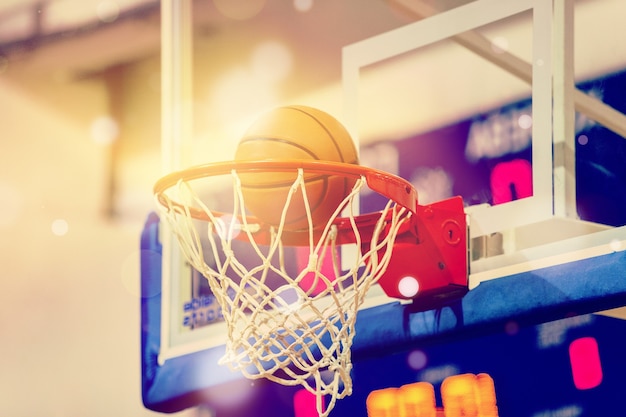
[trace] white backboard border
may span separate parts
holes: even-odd
[[[344,103],[344,121],[358,145],[359,85],[360,71],[365,67],[432,44],[530,10],[533,17],[532,111],[533,115],[532,144],[533,196],[497,206],[480,206],[470,212],[470,237],[477,237],[545,220],[553,217],[552,148],[552,93],[553,89],[552,70],[552,2],[540,0],[478,0],[438,14],[386,33],[372,37],[344,47],[342,57],[342,76]]]

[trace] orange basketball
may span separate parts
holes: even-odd
[[[314,108],[303,106],[286,106],[274,109],[260,117],[245,133],[238,146],[235,156],[235,160],[272,160],[291,159],[328,161],[358,164],[358,159],[356,147],[345,127],[333,117],[326,113]],[[280,221],[289,190],[296,178],[298,172],[288,173],[266,172],[268,173],[241,174],[241,183],[245,206],[251,213],[265,223],[277,226]],[[313,228],[322,228],[341,202],[350,192],[356,181],[352,178],[305,172],[305,181],[306,193],[312,215]],[[293,231],[308,229],[308,225],[302,192],[298,192],[293,195],[285,221],[285,229]]]

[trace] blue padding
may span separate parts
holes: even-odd
[[[223,386],[230,381],[241,380],[242,376],[229,370],[227,366],[220,366],[216,363],[224,354],[224,345],[192,354],[169,359],[162,365],[158,363],[161,335],[161,285],[162,247],[159,241],[159,217],[155,214],[150,214],[147,219],[141,238],[141,344],[142,366],[142,399],[146,408],[163,412],[174,412],[197,405],[201,400],[204,390],[211,387]]]
[[[161,268],[162,248],[159,242],[158,233],[159,217],[153,213],[148,218],[142,233],[140,245],[141,253],[141,343],[142,365],[142,395],[144,402],[149,395],[149,390],[159,372],[157,359],[160,346],[161,306]]]
[[[626,305],[626,252],[615,252],[610,254],[558,265],[484,282],[470,292],[461,300],[440,309],[414,313],[410,313],[410,307],[396,303],[361,311],[357,319],[353,354],[354,360],[384,352],[402,350],[413,344],[439,341],[502,330],[510,322],[523,326],[560,319],[568,316],[590,313]]]
[[[481,283],[461,300],[440,309],[413,313],[410,305],[393,303],[361,311],[357,317],[355,338],[352,350],[354,363],[374,357],[407,350],[411,347],[453,341],[502,331],[508,323],[525,326],[626,305],[626,252],[618,252],[610,254],[541,269]],[[243,380],[242,376],[216,363],[224,351],[223,346],[167,360],[162,366],[157,363],[160,346],[161,292],[161,246],[158,240],[158,217],[150,214],[141,238],[141,284],[142,292],[141,315],[142,393],[144,405],[149,409],[162,412],[175,412],[201,403]],[[265,395],[284,395],[263,380],[254,382]]]

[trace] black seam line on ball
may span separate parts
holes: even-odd
[[[240,145],[248,142],[261,141],[266,141],[280,143],[288,144],[297,148],[303,151],[309,155],[315,160],[322,160],[318,156],[305,147],[289,139],[286,139],[273,137],[255,136],[256,137],[245,138],[240,141]]]
[[[250,184],[242,183],[242,188],[251,189],[266,189],[286,187],[291,187],[295,181],[295,180],[290,180],[282,182],[274,182],[266,184]],[[326,181],[329,179],[329,175],[321,175],[317,176],[311,177],[306,177],[304,181],[305,181],[305,185],[311,185],[311,183],[319,181]]]
[[[337,141],[332,133],[317,117],[301,108],[288,106],[288,108],[295,110],[307,115],[317,122],[324,130],[332,141],[337,152],[341,160],[341,162],[345,162],[344,157]]]

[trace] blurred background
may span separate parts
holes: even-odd
[[[48,416],[154,416],[141,403],[139,308],[139,235],[147,214],[154,209],[150,188],[162,173],[160,142],[160,2],[141,0],[56,0],[48,1],[0,0],[0,248],[1,270],[0,311],[0,415],[17,417]],[[408,22],[405,16],[398,15],[382,1],[363,8],[355,2],[219,1],[194,1],[195,137],[211,155],[194,155],[199,160],[226,159],[227,142],[237,143],[237,120],[340,80],[340,46]],[[333,102],[330,112],[341,108],[341,102]],[[197,415],[196,409],[179,414]]]
[[[16,417],[47,416],[153,416],[141,404],[139,334],[139,234],[148,213],[154,208],[150,189],[162,173],[161,140],[160,2],[148,0],[0,0],[0,340],[0,415]],[[417,16],[399,4],[382,0],[199,0],[193,2],[193,163],[230,159],[242,131],[259,112],[284,103],[309,104],[341,117],[341,47],[417,20]],[[392,139],[408,132],[424,132],[467,116],[456,105],[465,101],[476,111],[523,96],[530,90],[512,81],[501,96],[484,97],[480,84],[460,95],[437,97],[437,106],[432,105],[433,97],[412,96],[412,112],[420,116],[395,118],[393,113],[374,116],[360,134],[362,142]],[[625,3],[620,0],[581,0],[577,38],[593,40],[577,43],[577,77],[587,78],[626,68],[626,57],[621,46]],[[468,2],[461,0],[423,1],[441,10]],[[432,64],[427,72],[445,80],[447,68]],[[433,84],[426,75],[417,84]],[[188,410],[180,415],[198,415],[198,410]]]

